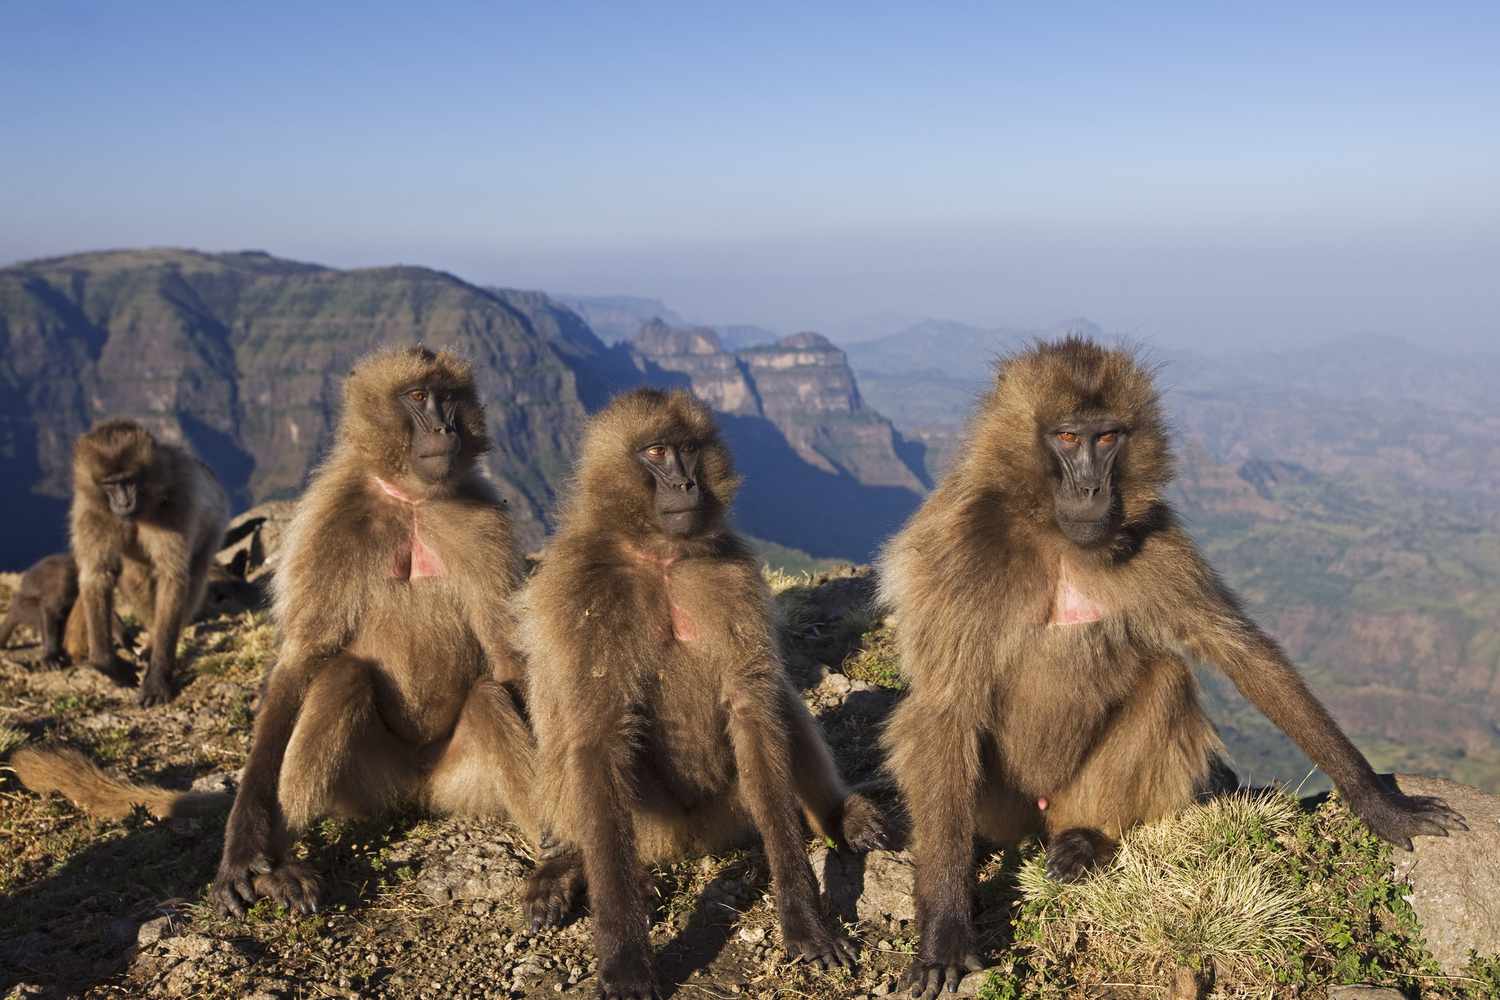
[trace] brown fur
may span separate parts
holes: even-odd
[[[16,628],[22,626],[31,628],[41,641],[41,660],[48,664],[60,663],[65,659],[64,642],[65,625],[76,602],[78,591],[78,573],[76,563],[70,554],[62,553],[48,556],[40,560],[24,572],[0,628],[0,649],[8,644]]]
[[[214,894],[222,910],[238,915],[258,895],[268,895],[303,913],[316,908],[317,888],[311,873],[286,856],[296,833],[321,815],[375,815],[405,804],[440,812],[508,816],[529,832],[535,829],[530,802],[534,749],[517,697],[523,671],[511,647],[507,602],[520,574],[504,504],[475,463],[489,444],[469,364],[451,355],[409,347],[379,352],[361,360],[345,384],[343,412],[333,453],[315,474],[294,515],[275,579],[274,615],[281,631],[281,647],[257,717],[251,756],[231,814]],[[427,484],[411,470],[412,423],[397,398],[417,385],[455,398],[461,449],[446,478]],[[423,547],[442,568],[434,577],[416,572]]]
[[[111,420],[98,425],[75,442],[73,461],[74,492],[70,514],[70,546],[79,570],[79,599],[74,612],[80,621],[67,626],[76,652],[79,635],[87,634],[87,663],[116,680],[129,681],[129,673],[115,657],[113,645],[113,601],[117,588],[131,608],[149,625],[153,652],[139,691],[142,704],[156,704],[172,698],[179,631],[203,603],[210,565],[222,539],[228,516],[227,498],[212,472],[183,448],[159,441],[133,420]],[[112,512],[99,483],[113,473],[139,477],[139,508],[136,517],[124,520]]]
[[[776,645],[770,596],[753,553],[722,521],[739,483],[708,409],[686,393],[640,390],[619,397],[593,420],[585,437],[574,491],[541,566],[521,596],[524,647],[532,670],[529,687],[540,747],[540,793],[547,830],[581,855],[591,898],[602,989],[607,997],[645,996],[653,990],[640,862],[725,849],[759,832],[767,849],[788,949],[825,961],[844,959],[846,945],[834,935],[817,909],[817,888],[805,854],[798,805],[819,832],[867,846],[881,837],[880,818],[868,801],[845,789],[815,723],[786,677]],[[676,538],[658,527],[650,476],[635,458],[641,448],[656,441],[696,443],[700,449],[697,478],[709,515],[697,534]],[[555,904],[533,886],[529,898]]]
[[[108,774],[75,749],[57,748],[22,748],[12,755],[10,762],[22,784],[40,794],[56,792],[95,815],[107,819],[120,819],[129,815],[135,806],[140,806],[159,819],[204,815],[221,811],[229,803],[226,793],[186,793],[125,781]]]
[[[881,597],[897,614],[902,666],[911,688],[886,727],[884,743],[913,820],[917,908],[922,944],[911,978],[928,996],[975,961],[970,909],[972,842],[976,835],[1007,843],[1034,832],[1049,836],[1054,872],[1101,861],[1124,830],[1182,809],[1206,785],[1221,744],[1200,707],[1195,679],[1181,652],[1220,665],[1243,693],[1301,746],[1357,804],[1376,829],[1393,839],[1432,828],[1392,826],[1372,771],[1304,685],[1273,640],[1258,629],[1200,555],[1164,499],[1173,465],[1152,375],[1131,354],[1072,338],[1032,348],[1005,361],[973,424],[965,457],[882,554]],[[1117,419],[1126,429],[1126,445],[1113,473],[1121,524],[1107,544],[1084,549],[1068,541],[1054,520],[1052,471],[1040,436],[1060,421],[1072,417]],[[1058,612],[1071,595],[1096,611],[1099,620],[1064,624]]]

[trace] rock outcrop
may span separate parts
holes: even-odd
[[[708,327],[673,327],[658,319],[645,324],[629,346],[644,368],[648,366],[682,377],[694,392],[723,414],[764,418],[774,425],[802,461],[831,476],[846,476],[866,486],[894,487],[920,493],[926,488],[925,471],[910,464],[901,454],[905,445],[889,421],[865,405],[844,352],[818,333],[804,332],[736,352],[725,351],[716,332]]]
[[[1398,779],[1400,790],[1408,795],[1438,796],[1466,817],[1470,831],[1443,837],[1417,837],[1412,852],[1395,852],[1395,877],[1408,881],[1412,890],[1410,898],[1429,948],[1447,975],[1458,975],[1465,968],[1471,948],[1482,955],[1500,954],[1500,853],[1500,798],[1447,779],[1402,775]]]

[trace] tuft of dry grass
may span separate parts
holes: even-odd
[[[1236,794],[1193,807],[1178,816],[1136,829],[1124,837],[1113,863],[1097,874],[1069,885],[1047,879],[1044,855],[1033,854],[1019,868],[1018,885],[1034,931],[1031,962],[1070,968],[1080,983],[1169,977],[1179,967],[1212,972],[1218,997],[1274,996],[1277,971],[1315,940],[1311,894],[1294,875],[1288,854],[1279,846],[1295,837],[1299,823],[1298,805],[1286,795]]]

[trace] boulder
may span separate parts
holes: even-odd
[[[874,851],[864,854],[841,852],[819,847],[812,853],[811,862],[832,913],[847,920],[859,920],[879,925],[887,918],[896,921],[914,920],[915,914],[911,893],[912,879],[912,859],[906,851]]]
[[[296,505],[289,501],[270,501],[250,509],[233,519],[227,527],[223,544],[216,559],[229,576],[253,583],[258,582],[270,573],[274,565],[274,558],[283,541]]]
[[[1447,975],[1459,974],[1465,966],[1470,948],[1484,955],[1500,953],[1500,831],[1500,798],[1449,780],[1403,775],[1397,781],[1404,794],[1440,797],[1466,818],[1470,830],[1445,837],[1416,837],[1413,852],[1395,851],[1394,876],[1411,884],[1410,899],[1422,927],[1426,943]]]

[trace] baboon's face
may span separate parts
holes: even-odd
[[[409,463],[414,473],[425,483],[434,484],[444,481],[459,471],[463,440],[463,423],[460,419],[461,400],[452,389],[439,381],[432,380],[403,388],[396,399],[410,424]]]
[[[1042,432],[1042,444],[1051,457],[1055,520],[1059,529],[1073,544],[1086,547],[1106,542],[1120,528],[1121,510],[1114,468],[1126,445],[1127,433],[1120,421],[1108,416],[1075,416],[1056,423]]]
[[[111,511],[115,516],[124,520],[134,519],[140,512],[141,502],[140,475],[123,469],[104,473],[97,481],[100,491],[105,497]]]
[[[653,492],[653,501],[657,522],[665,533],[674,537],[686,537],[698,533],[705,524],[707,491],[701,487],[699,471],[701,450],[698,441],[684,438],[672,440],[657,440],[645,443],[636,453],[636,458],[649,474],[649,487]]]

